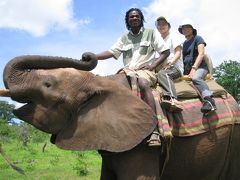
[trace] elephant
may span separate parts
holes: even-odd
[[[231,101],[227,107],[230,114],[227,118],[230,122],[195,135],[182,137],[175,135],[172,139],[169,151],[163,151],[162,146],[150,147],[146,144],[147,139],[157,125],[157,121],[151,108],[138,97],[133,95],[129,83],[129,79],[123,74],[117,74],[103,77],[89,72],[97,66],[97,57],[91,53],[86,53],[81,60],[62,57],[31,55],[14,57],[5,67],[3,75],[4,83],[6,89],[4,94],[10,97],[15,101],[25,104],[13,112],[18,118],[51,135],[51,142],[61,149],[81,151],[88,150],[98,150],[102,157],[101,180],[146,180],[166,180],[178,179],[191,180],[238,179],[240,175],[240,125],[234,122],[240,121],[240,108],[229,94]],[[217,103],[218,109],[213,117],[220,118],[226,107],[220,107],[221,103]],[[202,116],[194,112],[193,116]],[[182,113],[184,118],[184,113],[188,109],[184,109]],[[192,112],[191,108],[187,113]]]

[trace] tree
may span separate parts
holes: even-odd
[[[214,67],[213,74],[213,75],[216,81],[228,91],[237,101],[240,105],[240,63],[236,61],[228,60],[230,61],[225,61],[215,68]]]
[[[0,140],[3,141],[7,141],[11,139],[16,137],[16,128],[18,127],[14,126],[17,124],[14,121],[15,116],[14,115],[12,112],[15,107],[14,105],[7,103],[9,102],[4,101],[0,101]]]
[[[0,118],[7,121],[7,123],[14,124],[15,124],[14,119],[15,118],[16,118],[12,112],[14,110],[15,106],[15,105],[7,103],[9,102],[4,101],[0,101]]]

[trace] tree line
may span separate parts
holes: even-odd
[[[229,60],[230,61],[225,61],[215,68],[214,67],[213,73],[214,79],[230,93],[235,99],[238,103],[239,105],[240,103],[240,63],[239,61],[235,61]]]

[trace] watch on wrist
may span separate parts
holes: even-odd
[[[196,66],[192,66],[192,69],[197,70],[197,67]]]

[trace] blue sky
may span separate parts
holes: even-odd
[[[165,16],[170,22],[172,26],[172,31],[176,31],[181,22],[185,18],[191,18],[199,34],[204,38],[207,43],[206,51],[212,57],[214,66],[217,66],[225,60],[230,60],[240,61],[240,37],[239,39],[240,25],[237,19],[240,15],[239,6],[240,4],[238,0],[230,0],[226,1],[220,0],[134,0],[84,0],[9,0],[0,0],[0,74],[1,78],[0,83],[0,89],[4,88],[2,80],[2,76],[3,68],[9,60],[17,56],[33,54],[59,56],[63,56],[75,58],[80,58],[81,54],[86,51],[90,51],[97,53],[108,49],[126,30],[124,19],[125,13],[129,8],[134,7],[140,8],[143,12],[146,20],[145,27],[150,28],[154,28],[154,22],[158,16]],[[93,72],[97,74],[104,75],[112,74],[122,67],[121,57],[118,61],[111,59],[100,63]]]

